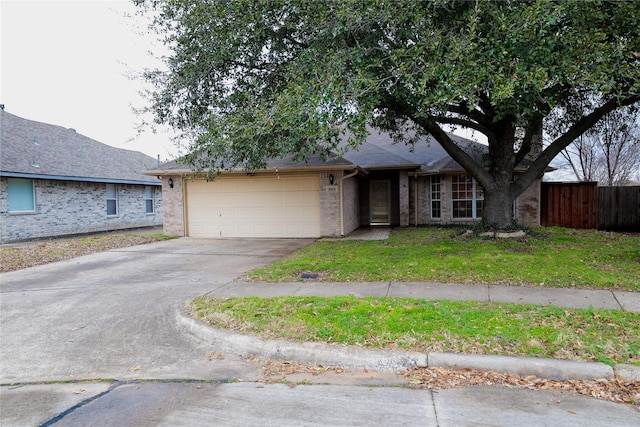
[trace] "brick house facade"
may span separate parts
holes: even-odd
[[[205,237],[306,237],[343,236],[362,226],[382,225],[396,227],[436,224],[472,223],[481,220],[484,200],[483,190],[434,140],[410,147],[395,143],[388,135],[376,133],[358,149],[327,161],[314,157],[302,165],[288,159],[270,162],[266,169],[252,173],[241,171],[227,171],[210,183],[197,186],[198,194],[190,194],[190,183],[197,175],[189,166],[173,161],[144,173],[162,176],[164,207],[164,229],[166,234]],[[540,180],[531,185],[514,203],[514,219],[522,225],[533,226],[540,224]],[[305,231],[297,232],[288,230],[310,215],[314,217]],[[477,144],[464,139],[471,152],[481,157],[483,148]],[[302,196],[314,207],[311,211],[294,203]],[[242,182],[243,191],[230,198],[230,187]],[[307,183],[303,194],[296,192],[296,181]],[[276,184],[278,180],[291,183],[287,188]],[[196,217],[199,224],[197,232],[191,224]],[[264,227],[258,227],[248,222],[264,222]],[[248,190],[250,181],[256,183],[255,190]],[[250,215],[254,211],[265,212],[262,216]],[[279,230],[271,233],[257,228]],[[221,212],[230,207],[231,212]],[[288,209],[285,203],[292,203]]]
[[[1,123],[2,151],[0,173],[0,242],[4,243],[25,240],[162,225],[163,214],[163,194],[160,180],[140,173],[158,161],[139,152],[111,147],[79,134],[74,130],[21,118],[0,109]]]

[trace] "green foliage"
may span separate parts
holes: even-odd
[[[465,1],[455,0],[386,2],[380,0],[311,2],[307,0],[250,1],[180,0],[165,2],[134,0],[146,13],[155,13],[154,28],[172,51],[166,59],[167,71],[151,70],[144,75],[153,85],[150,109],[158,122],[174,126],[192,144],[185,160],[203,169],[261,168],[267,159],[292,154],[302,160],[316,154],[327,155],[347,140],[355,147],[367,136],[367,125],[389,131],[400,140],[430,134],[484,187],[489,225],[509,226],[508,203],[491,203],[498,192],[513,199],[542,174],[547,164],[571,141],[594,125],[605,113],[640,100],[640,1]],[[476,162],[443,131],[450,125],[465,127],[484,134],[489,140],[488,168]],[[515,166],[531,151],[531,139],[540,132],[542,120],[557,109],[553,124],[559,136],[529,168],[528,172],[511,182]]]
[[[170,240],[175,239],[180,237],[182,236],[172,235],[166,235],[162,233],[151,233],[153,234],[148,234],[148,237],[159,240]]]
[[[589,230],[575,230],[559,228],[535,228],[523,239],[492,239],[464,233],[464,228],[429,228],[393,230],[389,241],[321,241],[306,247],[264,269],[255,270],[250,276],[256,280],[277,281],[298,280],[302,272],[316,272],[321,274],[321,279],[328,281],[424,281],[546,286],[551,287],[609,289],[640,291],[640,263],[638,257],[640,237]]]
[[[306,341],[320,341],[380,348],[396,348],[426,352],[447,351],[482,354],[495,354],[548,357],[618,363],[640,364],[640,336],[636,333],[640,322],[640,314],[613,310],[583,310],[541,306],[474,302],[430,301],[406,298],[307,297],[235,298],[219,300],[202,297],[192,301],[190,307],[195,316],[217,327],[229,328],[247,333],[255,333],[272,338],[282,338]]]

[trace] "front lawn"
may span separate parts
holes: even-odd
[[[134,232],[66,238],[36,242],[17,248],[10,247],[0,248],[0,272],[8,272],[44,264],[61,261],[81,256],[109,250],[145,244],[169,239],[174,237],[161,234],[138,234]]]
[[[303,341],[319,341],[389,349],[400,349],[427,352],[451,352],[549,357],[565,359],[635,364],[640,366],[640,314],[616,310],[570,309],[541,306],[477,302],[428,301],[408,298],[304,297],[250,298],[234,298],[221,300],[203,297],[190,301],[190,309],[195,317],[214,326],[267,337]]]
[[[559,228],[535,228],[523,239],[491,239],[465,233],[464,228],[445,228],[427,227],[394,229],[389,239],[382,241],[319,241],[298,251],[268,267],[254,271],[249,276],[250,280],[275,282],[300,280],[302,273],[316,273],[320,281],[432,281],[458,283],[471,283],[622,290],[640,292],[640,235]]]

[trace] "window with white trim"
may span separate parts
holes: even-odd
[[[16,178],[8,178],[8,212],[35,212],[35,198],[34,183],[32,179]]]
[[[106,192],[107,214],[109,216],[117,216],[118,212],[117,187],[116,184],[106,184]]]
[[[149,214],[153,214],[154,212],[154,190],[153,186],[145,186],[145,190],[144,194],[145,198],[146,213]]]
[[[469,175],[454,175],[452,178],[452,204],[453,218],[466,219],[474,219],[482,217],[484,204],[484,195],[482,187]]]
[[[432,176],[430,180],[430,208],[431,218],[437,219],[441,218],[441,176]]]

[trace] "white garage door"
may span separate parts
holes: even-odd
[[[202,180],[186,181],[186,196],[188,223],[188,235],[194,237],[320,237],[320,198],[318,177],[299,176],[271,177],[241,176],[243,177],[222,177],[210,182]]]

